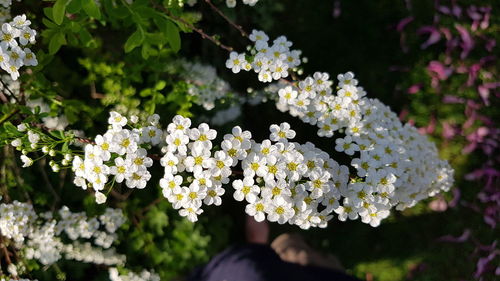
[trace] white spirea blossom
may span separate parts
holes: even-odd
[[[109,277],[111,281],[160,281],[160,279],[159,275],[153,272],[146,270],[144,270],[139,273],[129,272],[125,275],[119,273],[117,268],[111,267],[113,268],[109,268]]]
[[[270,46],[268,35],[261,31],[253,30],[249,37],[255,44],[250,47],[251,53],[246,54],[244,53],[240,54],[236,52],[231,52],[229,58],[226,62],[226,67],[232,70],[233,73],[237,73],[243,70],[248,71],[252,70],[257,73],[259,81],[264,82],[269,82],[288,77],[288,70],[293,69],[299,66],[301,62],[300,57],[301,52],[297,50],[291,50],[292,42],[288,41],[285,36],[281,36],[274,40]]]
[[[226,0],[226,6],[229,8],[233,8],[237,5],[237,1],[235,0]],[[251,6],[253,6],[260,0],[242,0],[243,4]]]
[[[99,217],[89,218],[83,213],[73,213],[66,207],[61,208],[58,212],[57,220],[51,213],[43,213],[38,215],[30,204],[15,201],[9,204],[5,203],[0,204],[0,235],[14,242],[14,247],[21,250],[24,258],[37,260],[44,265],[50,265],[58,261],[62,258],[96,264],[113,265],[121,265],[125,263],[125,257],[116,253],[114,249],[110,247],[116,238],[115,231],[124,223],[125,219],[121,211],[109,208]],[[73,242],[66,244],[62,240],[63,235]],[[90,242],[80,242],[84,239],[93,240],[94,245]]]
[[[21,278],[11,279],[13,278],[4,279],[3,276],[0,280],[1,281],[37,281],[37,279],[28,279]]]
[[[0,33],[0,67],[11,75],[12,80],[17,80],[20,74],[19,71],[22,66],[36,66],[38,63],[36,56],[30,48],[28,48],[30,44],[34,44],[37,33],[36,31],[30,28],[31,22],[24,14],[16,16],[12,21],[8,22],[10,11],[9,13],[11,2],[3,0],[0,4],[4,7],[0,7],[0,22],[1,26]]]
[[[362,222],[376,226],[391,213],[393,206],[400,210],[415,205],[418,201],[449,189],[453,182],[453,172],[447,162],[439,159],[435,146],[410,125],[403,125],[390,109],[375,99],[368,99],[351,72],[339,76],[343,86],[333,95],[332,84],[327,73],[316,73],[292,86],[272,87],[278,92],[282,92],[277,101],[278,108],[300,118],[305,122],[318,126],[320,136],[332,137],[337,133],[334,149],[351,157],[350,168],[337,162],[326,153],[310,143],[302,144],[291,142],[296,134],[287,123],[270,125],[270,138],[259,143],[252,140],[250,132],[235,127],[231,133],[224,136],[219,150],[215,150],[212,142],[216,137],[216,132],[205,123],[193,128],[191,119],[176,115],[165,131],[158,127],[159,121],[157,116],[149,125],[162,137],[161,144],[164,155],[160,161],[165,173],[160,182],[163,195],[181,215],[194,222],[203,211],[203,205],[221,205],[225,188],[235,174],[233,168],[241,164],[244,177],[233,182],[235,200],[247,202],[246,212],[260,221],[266,218],[271,221],[294,224],[306,229],[312,227],[325,227],[335,212],[340,220],[360,218]],[[84,158],[74,157],[73,166],[76,176],[75,183],[84,188],[90,186],[99,193],[111,179],[118,182],[124,181],[129,188],[144,188],[151,177],[147,169],[153,164],[144,148],[152,144],[152,139],[142,137],[148,131],[143,128],[124,129],[128,119],[113,111],[109,120],[111,127],[104,135],[96,137],[96,144],[87,144]]]
[[[124,182],[127,187],[131,188],[144,189],[151,176],[147,168],[152,167],[153,161],[148,156],[146,150],[141,145],[149,144],[158,145],[163,138],[163,131],[157,127],[159,117],[156,116],[150,120],[147,126],[137,129],[131,130],[123,128],[128,122],[127,118],[116,112],[111,112],[109,119],[110,129],[102,135],[98,135],[95,139],[95,144],[87,144],[85,147],[85,154],[83,158],[79,156],[75,156],[72,161],[73,171],[76,173],[75,184],[83,188],[90,186],[96,191],[96,199],[101,203],[106,200],[105,195],[101,192],[105,187],[109,180],[109,178],[114,176],[117,182]],[[177,143],[174,139],[172,143]]]
[[[352,72],[338,75],[339,85],[335,93],[332,87],[333,82],[329,80],[328,74],[317,72],[312,77],[308,77],[293,86],[283,83],[278,86],[280,94],[277,100],[277,108],[300,118],[303,122],[318,126],[318,136],[329,137],[337,136],[334,146],[335,150],[351,156],[351,165],[355,172],[346,188],[339,189],[340,195],[344,198],[335,210],[340,220],[360,218],[364,222],[376,227],[381,220],[389,215],[389,210],[393,207],[399,210],[414,206],[418,201],[435,195],[439,192],[449,190],[453,183],[453,171],[447,161],[440,160],[435,145],[424,136],[419,134],[416,128],[408,124],[403,125],[393,111],[378,100],[365,97],[366,93],[358,84]]]
[[[195,97],[194,102],[207,110],[212,110],[215,106],[217,101],[222,100],[232,102],[236,98],[228,98],[231,88],[227,82],[217,76],[216,70],[213,66],[205,65],[198,63],[194,63],[186,61],[180,61],[183,70],[181,73],[182,78],[189,84],[188,94]]]
[[[261,221],[266,215],[269,220],[299,225],[304,228],[315,226],[325,227],[333,208],[327,210],[328,206],[337,205],[340,198],[340,189],[347,187],[349,173],[347,167],[340,165],[323,152],[310,143],[304,145],[289,142],[295,135],[289,124],[271,125],[271,135],[274,142],[268,140],[258,143],[251,139],[251,133],[238,127],[233,128],[232,133],[224,135],[221,150],[212,151],[213,144],[205,137],[195,138],[191,137],[185,152],[170,148],[160,163],[165,167],[165,174],[160,183],[164,195],[182,215],[195,222],[198,215],[203,212],[202,205],[221,204],[220,196],[224,193],[223,185],[229,183],[229,178],[233,173],[233,168],[241,161],[244,176],[243,180],[233,180],[234,198],[239,201],[245,200],[249,205],[246,209],[248,214]],[[197,129],[183,126],[178,130],[173,129],[180,127],[174,124],[192,124],[187,118],[176,116],[168,127],[172,128],[167,137],[181,139],[181,134],[189,135]]]

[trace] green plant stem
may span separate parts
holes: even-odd
[[[5,122],[7,121],[18,113],[19,113],[20,110],[19,109],[15,109],[13,110],[8,114],[3,116],[0,120],[0,125],[1,125]]]

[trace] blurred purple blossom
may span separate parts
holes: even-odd
[[[421,35],[422,34],[429,34],[429,36],[426,42],[425,42],[421,45],[421,49],[425,49],[431,45],[435,44],[436,43],[441,39],[441,35],[439,31],[436,27],[432,26],[425,26],[418,29],[417,34]]]
[[[455,30],[456,28],[459,33],[461,38],[461,43],[460,45],[462,49],[461,58],[462,59],[466,58],[470,52],[474,47],[474,41],[469,32],[467,29],[458,24],[455,24]]]
[[[467,241],[469,238],[471,234],[471,230],[470,229],[466,229],[460,236],[456,237],[455,237],[451,235],[446,235],[438,238],[437,240],[441,242],[442,242],[461,243]]]

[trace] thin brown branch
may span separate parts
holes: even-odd
[[[45,165],[45,163],[41,162],[40,161],[38,167],[47,188],[51,192],[54,197],[54,202],[52,208],[53,211],[55,209],[55,205],[60,201],[60,196],[58,195],[49,179],[44,167]]]
[[[9,101],[5,95],[1,90],[0,92],[0,101],[5,104],[8,104],[9,102]]]
[[[125,201],[130,196],[133,191],[132,189],[128,190],[125,194],[122,194],[118,192],[113,189],[112,189],[110,193],[110,195],[117,199],[119,199],[121,201]]]
[[[167,9],[164,7],[153,2],[151,2],[153,6],[162,11],[166,14],[171,18],[185,25],[200,35],[203,39],[207,39],[219,47],[229,52],[233,51],[233,48],[229,46],[223,44],[217,39],[213,36],[211,36],[207,34],[201,29],[196,27],[190,23],[181,18],[174,15]]]
[[[230,19],[219,9],[210,1],[212,0],[205,0],[205,1],[212,9],[213,10],[226,20],[228,23],[240,32],[242,36],[247,38],[249,37],[247,32],[244,31],[242,27],[234,22]]]
[[[0,235],[0,247],[1,247],[3,252],[3,256],[5,256],[5,260],[8,266],[9,265],[12,263],[12,262],[10,258],[10,254],[8,250],[6,244],[5,246],[3,236]]]
[[[96,87],[94,82],[91,82],[90,85],[90,90],[91,98],[96,99],[100,99],[104,98],[104,95],[100,93],[99,94],[96,90]]]
[[[150,203],[139,211],[137,215],[138,216],[141,218],[142,218],[144,213],[148,211],[154,206],[158,204],[163,201],[163,198],[159,197],[160,198],[157,198]]]

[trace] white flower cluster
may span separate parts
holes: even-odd
[[[4,279],[3,276],[1,280],[0,278],[0,281],[37,281],[37,279],[27,279],[23,278],[15,279],[10,278],[8,279]]]
[[[67,127],[69,123],[67,117],[63,114],[57,116],[47,116],[42,118],[45,127],[49,129],[58,130],[63,130]],[[35,108],[40,107],[40,113],[50,113],[51,110],[49,105],[41,98],[35,99],[27,99],[26,105],[31,108],[34,113]]]
[[[313,226],[325,227],[333,208],[338,206],[339,190],[348,184],[348,167],[341,166],[326,154],[309,143],[303,145],[287,142],[296,135],[288,124],[272,125],[270,140],[265,140],[261,143],[253,142],[250,131],[244,131],[239,127],[234,127],[231,134],[226,134],[221,144],[222,149],[211,154],[212,140],[216,138],[216,132],[203,123],[196,128],[191,128],[191,120],[177,115],[168,127],[167,142],[167,152],[160,162],[165,168],[165,174],[160,183],[164,195],[182,215],[193,221],[197,221],[197,216],[203,212],[201,205],[221,205],[221,197],[224,193],[223,184],[228,184],[233,168],[241,161],[244,179],[231,182],[235,190],[234,197],[237,201],[247,200],[246,212],[260,222],[266,218],[283,224],[287,222],[306,228]]]
[[[322,151],[309,142],[302,145],[288,140],[294,138],[295,133],[286,122],[279,125],[271,125],[270,129],[271,133],[270,138],[258,143],[253,142],[246,157],[241,163],[244,178],[240,180],[235,180],[232,184],[235,190],[234,197],[237,201],[247,201],[246,213],[254,217],[257,222],[265,219],[282,224],[287,222],[305,229],[312,227],[326,227],[328,222],[332,217],[331,212],[339,206],[340,191],[346,187],[349,179],[349,172],[347,167],[339,164]]]
[[[44,265],[50,265],[60,260],[63,256],[67,259],[71,259],[90,263],[110,265],[124,264],[125,256],[115,254],[114,249],[103,250],[93,246],[90,242],[80,243],[77,239],[94,239],[94,244],[103,248],[109,248],[116,238],[115,232],[124,222],[124,217],[121,211],[109,208],[98,218],[88,218],[84,213],[71,213],[66,206],[61,208],[58,213],[60,218],[56,220],[52,217],[52,213],[35,214],[31,204],[15,201],[10,204],[0,203],[0,235],[12,240],[16,249],[21,249],[25,258],[37,260]],[[62,235],[63,231],[73,243],[68,244],[63,243]],[[105,229],[100,231],[101,225]]]
[[[229,177],[232,173],[233,158],[224,151],[217,151],[212,155],[212,141],[216,138],[217,132],[204,123],[200,124],[197,128],[190,128],[191,120],[178,115],[173,118],[173,122],[168,125],[166,139],[167,146],[162,149],[165,153],[161,160],[161,165],[164,166],[165,174],[160,181],[163,195],[172,203],[174,208],[179,210],[180,216],[185,216],[191,221],[197,221],[197,216],[203,212],[201,208],[202,203],[209,205],[221,205],[221,197],[225,192],[221,185],[229,182]],[[182,172],[191,173],[192,176],[181,176]],[[236,133],[243,134],[240,128]],[[188,183],[188,186],[183,186]]]
[[[158,274],[145,270],[142,271],[138,274],[137,274],[133,272],[128,272],[127,275],[120,275],[117,268],[109,268],[109,277],[111,281],[160,281],[160,278]]]
[[[111,266],[116,265],[121,265],[125,264],[126,258],[124,255],[117,254],[115,248],[106,249],[102,249],[94,247],[90,242],[80,243],[82,242],[73,242],[75,243],[64,245],[63,250],[65,254],[65,258],[69,260],[73,260],[81,262],[88,263]]]
[[[10,6],[12,5],[12,0],[0,0],[0,24],[2,24],[11,18]],[[17,2],[20,2],[22,0],[17,0]]]
[[[16,201],[11,204],[0,204],[0,234],[6,238],[11,239],[17,243],[22,243],[25,237],[29,234],[31,229],[30,227],[33,220],[37,218],[37,216],[33,209],[31,205]]]
[[[9,73],[14,81],[19,77],[19,69],[23,66],[34,66],[39,65],[35,54],[28,48],[26,46],[35,42],[36,31],[30,28],[31,21],[27,19],[25,14],[16,16],[11,22],[6,22],[2,24],[0,34],[0,67]]]
[[[284,85],[278,90],[279,99],[276,106],[283,111],[289,111],[291,115],[299,117],[303,122],[318,126],[318,136],[331,137],[338,134],[335,144],[335,150],[352,157],[351,165],[355,171],[354,179],[345,187],[340,189],[340,193],[344,197],[343,204],[335,210],[339,215],[339,220],[356,219],[360,215],[362,221],[376,227],[382,219],[389,215],[389,210],[394,207],[399,210],[413,206],[419,201],[443,191],[447,191],[453,183],[453,171],[447,162],[439,159],[436,146],[409,124],[403,125],[392,111],[378,100],[366,98],[366,92],[360,87],[352,72],[338,75],[339,84],[336,93],[333,93],[332,84],[327,73],[316,72],[312,77],[308,77],[293,86]]]
[[[151,176],[147,168],[152,166],[153,160],[147,156],[147,151],[140,145],[159,145],[163,140],[163,131],[158,127],[159,115],[152,115],[148,120],[148,126],[143,127],[130,130],[124,128],[128,121],[127,118],[116,112],[111,112],[108,121],[110,125],[110,129],[103,135],[98,135],[95,139],[95,144],[87,144],[85,147],[85,155],[83,159],[76,155],[73,160],[73,169],[76,175],[74,183],[84,189],[89,185],[95,190],[97,203],[104,203],[107,197],[101,192],[104,188],[110,176],[114,176],[114,181],[120,183],[124,182],[128,188],[144,189]],[[135,116],[132,121],[137,121]]]
[[[253,30],[249,37],[254,43],[250,54],[231,52],[229,58],[226,62],[226,67],[232,70],[233,73],[238,73],[242,70],[249,71],[253,69],[258,75],[259,82],[269,82],[283,78],[288,77],[288,71],[299,66],[301,62],[300,56],[302,51],[296,50],[291,50],[292,42],[288,41],[285,36],[281,36],[274,40],[272,45],[269,47],[269,37],[263,31]]]
[[[226,6],[229,8],[234,8],[236,6],[237,2],[236,0],[226,0]],[[260,0],[242,0],[243,4],[251,6],[253,6]]]
[[[188,94],[195,97],[195,103],[202,106],[207,110],[212,110],[215,106],[215,102],[222,99],[227,99],[228,95],[231,90],[229,84],[225,81],[218,77],[215,68],[211,66],[198,63],[194,63],[182,60],[181,65],[184,70],[181,74],[182,76],[189,84]]]

